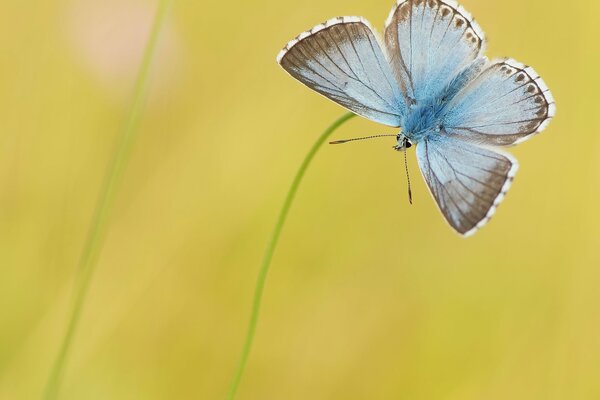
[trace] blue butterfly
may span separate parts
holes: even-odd
[[[452,0],[398,0],[386,21],[383,41],[379,38],[368,22],[360,17],[337,17],[317,26],[289,42],[277,57],[278,63],[290,74],[304,84],[353,112],[376,122],[401,129],[395,149],[404,150],[414,144],[421,172],[445,219],[461,235],[468,236],[487,223],[508,190],[519,165],[512,156],[500,151],[496,147],[513,145],[528,139],[545,128],[555,113],[555,103],[546,85],[533,69],[511,59],[488,60],[484,55],[485,39],[482,30],[467,11]]]

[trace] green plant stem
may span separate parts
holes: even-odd
[[[266,279],[272,258],[278,242],[282,229],[300,184],[307,169],[318,150],[332,133],[343,124],[350,119],[356,114],[348,113],[338,119],[327,128],[313,145],[307,154],[296,174],[287,194],[263,257],[256,284],[250,319],[241,356],[234,375],[227,398],[229,400],[233,400],[236,394],[248,360],[256,330],[260,307]]]
[[[62,378],[90,284],[102,247],[110,214],[121,179],[135,139],[147,95],[150,68],[156,50],[158,37],[171,4],[171,0],[160,0],[151,32],[144,53],[134,88],[133,100],[129,110],[114,154],[105,176],[103,186],[98,198],[94,214],[77,267],[77,278],[71,314],[64,337],[50,373],[43,395],[44,400],[57,400]]]

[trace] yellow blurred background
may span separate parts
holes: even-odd
[[[533,66],[550,87],[557,102],[557,116],[543,135],[510,150],[522,164],[509,195],[490,224],[470,239],[461,239],[447,227],[420,177],[413,151],[409,152],[415,205],[408,205],[402,157],[384,140],[322,149],[308,171],[285,228],[268,279],[255,343],[238,399],[551,399],[600,399],[600,133],[598,127],[600,3],[592,1],[522,0],[483,1],[465,0],[461,3],[475,16],[489,38],[488,56],[509,56]],[[275,55],[291,37],[337,15],[362,15],[381,31],[392,0],[220,1],[175,1],[162,33],[143,121],[116,200],[105,242],[73,346],[61,392],[64,399],[224,399],[243,341],[260,259],[287,188],[303,156],[322,130],[345,111],[291,79],[275,62]],[[0,382],[1,400],[39,398],[67,324],[79,257],[103,179],[131,100],[133,85],[157,2],[137,0],[22,1],[3,1],[0,16]],[[394,131],[356,117],[339,130],[335,139]]]

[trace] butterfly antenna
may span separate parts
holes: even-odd
[[[408,191],[409,203],[412,204],[412,194],[410,180],[409,172],[408,167],[407,157],[406,146],[404,146],[403,149],[404,154],[405,168],[407,177],[408,187]]]
[[[349,142],[354,141],[369,139],[381,137],[391,137],[389,136],[397,137],[397,134],[381,134],[379,135],[375,135],[364,137],[354,138],[342,140],[338,140],[329,142],[329,144],[341,144]]]

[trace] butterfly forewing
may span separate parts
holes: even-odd
[[[392,10],[386,22],[384,39],[393,70],[407,98],[418,101],[427,99],[440,94],[455,77],[483,52],[484,44],[484,33],[467,11],[452,1],[428,0],[400,0]]]
[[[369,119],[390,126],[399,126],[402,116],[405,112],[404,99],[376,37],[368,24],[359,17],[338,17],[320,25],[292,40],[282,51],[278,57],[278,61],[284,69],[294,77],[309,87],[354,112]]]
[[[467,236],[473,233],[490,219],[497,206],[502,200],[512,181],[518,167],[517,162],[511,156],[482,148],[464,141],[440,135],[435,135],[417,145],[417,157],[421,171],[434,198],[446,220],[458,233]]]
[[[444,126],[447,132],[462,138],[484,144],[502,146],[514,144],[524,140],[545,128],[555,113],[554,100],[546,85],[533,69],[515,61],[510,59],[491,61],[486,68],[451,100],[447,107],[448,111]]]

